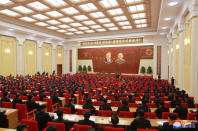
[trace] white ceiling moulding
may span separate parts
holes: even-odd
[[[136,44],[129,44],[115,45],[109,45],[95,46],[82,46],[78,48],[100,48],[113,47],[123,47],[136,46],[152,46],[155,44],[151,43],[138,43]]]
[[[64,38],[53,35],[49,35],[49,34],[34,30],[30,29],[20,26],[6,22],[0,21],[0,26],[5,27],[9,29],[11,28],[17,30],[25,32],[30,34],[34,34],[42,36],[49,38],[56,39],[61,41],[65,41],[68,39],[64,39]]]
[[[89,41],[100,40],[111,40],[113,37],[113,39],[128,38],[133,38],[146,36],[151,35],[157,35],[157,32],[156,31],[152,31],[150,32],[143,32],[135,33],[119,34],[113,35],[97,36],[90,37],[74,38],[69,39],[66,41],[79,41],[81,42],[89,40]]]

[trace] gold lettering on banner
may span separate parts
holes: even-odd
[[[117,45],[128,44],[132,44],[143,43],[143,39],[142,37],[140,38],[131,38],[121,39],[107,40],[93,41],[91,41],[81,42],[81,46],[95,46],[110,45]]]

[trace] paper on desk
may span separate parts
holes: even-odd
[[[167,122],[165,121],[159,121],[156,123],[160,126],[162,126],[164,122]]]
[[[95,118],[92,117],[88,120],[95,121]]]
[[[65,115],[64,118],[64,119],[72,121],[76,119],[75,118],[74,116]]]
[[[54,119],[57,119],[58,117],[55,113],[54,115]]]

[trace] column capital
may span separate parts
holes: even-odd
[[[177,35],[174,33],[172,33],[172,40],[176,39]]]
[[[40,49],[44,43],[42,41],[38,41],[37,44]]]
[[[26,39],[22,37],[18,37],[15,39],[19,42],[16,44],[21,45],[23,45],[25,40],[26,40]]]
[[[57,45],[55,44],[51,44],[52,46],[52,50],[56,50]]]
[[[193,0],[192,4],[189,6],[189,11],[190,17],[188,18],[192,19],[194,17],[198,17],[198,1],[197,0]]]

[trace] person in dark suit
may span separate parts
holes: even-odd
[[[30,95],[28,95],[28,99],[25,104],[27,105],[27,108],[28,112],[34,109],[38,109],[39,105],[40,104],[37,104],[33,99],[32,101],[32,96]]]
[[[131,94],[130,96],[129,94],[127,103],[135,103],[135,99],[134,101]]]
[[[137,112],[136,113],[136,118],[131,122],[130,127],[131,130],[134,131],[138,129],[150,129],[151,127],[150,121],[144,118],[144,112],[145,111],[141,110]]]
[[[2,97],[1,102],[11,102],[9,98],[8,97],[8,93],[6,92],[3,93],[3,99]]]
[[[19,124],[17,127],[17,130],[15,131],[28,131],[27,126],[26,124],[22,123],[23,124]]]
[[[43,105],[39,107],[39,110],[36,114],[36,120],[38,123],[38,125],[39,131],[44,131],[42,130],[46,127],[47,123],[47,122],[52,121],[52,117],[50,117],[49,113],[46,113],[45,111],[46,105]]]
[[[113,114],[111,118],[111,123],[113,124],[109,125],[107,126],[109,127],[118,128],[122,128],[116,124],[120,123],[119,122],[119,116],[118,118],[117,114]]]
[[[56,113],[58,117],[58,118],[53,120],[52,122],[59,123],[64,123],[65,125],[65,131],[69,130],[69,126],[68,121],[63,119],[63,110],[62,109],[58,109]]]
[[[72,103],[72,99],[70,98],[69,97],[68,103],[64,105],[64,107],[68,107],[71,108],[71,112],[73,115],[76,111],[75,107]]]
[[[178,102],[177,104],[176,102],[176,107],[174,111],[172,112],[177,113],[178,113],[179,118],[183,120],[186,120],[188,111],[186,108],[182,107],[180,102]]]
[[[96,126],[94,121],[89,120],[90,116],[91,116],[91,112],[87,110],[87,111],[84,112],[84,120],[79,120],[77,123],[77,124],[82,125],[89,125],[96,129]]]
[[[164,130],[173,129],[173,125],[174,119],[175,121],[177,117],[176,116],[174,113],[170,113],[168,116],[168,118],[169,122],[164,122],[162,128]]]
[[[46,94],[45,96],[44,91],[39,91],[39,95],[40,101],[43,101],[44,98],[46,98]]]
[[[104,101],[104,99],[105,99],[103,95],[102,95],[96,100],[99,101]]]
[[[169,108],[167,108],[164,106],[164,102],[160,102],[157,109],[156,108],[155,112],[159,119],[160,118],[161,120],[162,116],[162,113],[165,112],[169,112]]]
[[[87,92],[84,96],[83,100],[85,100],[86,102],[86,100],[90,99],[89,96],[89,94]]]
[[[129,111],[129,109],[128,104],[126,100],[122,100],[122,104],[119,108],[118,106],[117,114],[119,114],[119,111]]]
[[[51,97],[53,104],[57,103],[61,105],[62,104],[60,99],[57,97],[55,91],[53,95],[51,95]]]
[[[111,101],[120,101],[119,97],[117,96],[119,95],[115,95],[113,100]]]
[[[57,129],[55,125],[51,125],[47,127],[46,131],[57,131]]]
[[[22,99],[18,97],[21,95],[17,94],[16,97],[17,98],[14,98],[12,102],[14,110],[16,108],[16,104],[19,103],[19,104],[23,104]]]
[[[83,105],[83,109],[90,109],[91,110],[91,114],[96,114],[96,110],[92,103],[91,99],[87,99],[89,100],[86,100],[86,104]]]
[[[112,111],[111,106],[111,105],[107,103],[107,99],[105,99],[103,100],[104,104],[101,104],[99,108],[99,110],[107,110]]]
[[[141,103],[136,110],[137,113],[139,110],[143,110],[145,112],[150,112],[150,108],[146,105],[146,101],[142,101],[142,105]]]

